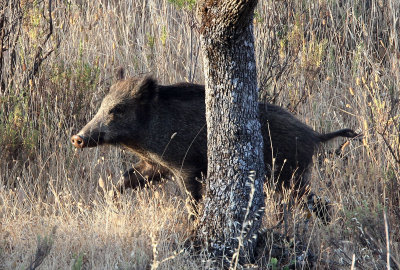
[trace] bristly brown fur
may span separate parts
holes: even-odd
[[[142,159],[143,163],[135,169],[142,170],[143,175],[153,175],[152,180],[157,182],[164,176],[171,174],[179,181],[184,195],[187,191],[196,200],[200,200],[202,192],[202,184],[197,180],[207,173],[207,140],[205,116],[204,85],[181,83],[166,86],[160,85],[150,76],[129,78],[117,81],[111,88],[110,92],[104,99],[98,114],[103,117],[96,116],[79,134],[85,138],[97,138],[99,143],[122,144]],[[294,188],[296,192],[295,196],[301,196],[308,190],[309,184],[310,167],[313,154],[319,143],[338,136],[344,136],[355,133],[339,132],[327,134],[319,134],[301,122],[284,109],[274,105],[259,103],[259,114],[264,142],[264,155],[268,179],[273,178],[276,183],[276,190],[281,191],[283,187],[288,188]],[[124,182],[120,189],[131,187],[135,188],[142,185],[143,180],[132,169],[124,174]],[[161,177],[153,177],[157,173],[161,173]],[[272,166],[275,170],[271,171]]]

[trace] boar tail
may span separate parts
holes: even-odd
[[[318,136],[321,142],[326,142],[337,137],[341,137],[354,138],[358,136],[360,136],[361,135],[355,132],[351,129],[342,129],[334,132],[323,134],[319,134],[319,136]]]

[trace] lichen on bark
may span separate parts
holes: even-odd
[[[264,176],[263,143],[260,124],[258,120],[258,94],[256,70],[254,51],[254,43],[252,19],[255,5],[257,1],[225,1],[204,1],[198,5],[201,21],[201,41],[205,76],[206,94],[206,108],[208,151],[208,170],[204,198],[204,205],[199,222],[198,235],[216,255],[226,255],[232,259],[237,255],[251,254],[255,245],[254,238],[261,224],[261,217],[264,207],[263,182]]]

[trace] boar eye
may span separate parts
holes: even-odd
[[[122,106],[116,105],[118,106],[116,106],[111,109],[110,109],[109,113],[112,114],[122,114],[124,110],[123,110]]]

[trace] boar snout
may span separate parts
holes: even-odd
[[[71,143],[77,148],[82,148],[86,147],[84,139],[78,135],[73,135],[71,138]]]
[[[104,143],[104,139],[105,135],[104,132],[97,132],[93,134],[91,134],[88,136],[84,134],[77,135],[73,135],[71,138],[71,142],[76,148],[80,148],[95,147]]]

